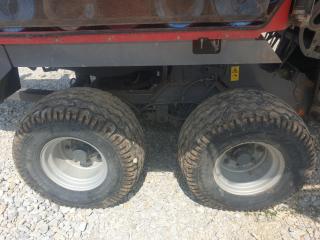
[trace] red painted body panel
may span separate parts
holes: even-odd
[[[169,41],[185,41],[196,40],[200,38],[219,39],[254,39],[259,37],[264,32],[280,31],[286,29],[289,25],[289,17],[292,0],[285,0],[268,24],[261,28],[254,29],[250,28],[244,29],[237,29],[233,28],[227,29],[209,29],[207,28],[187,30],[167,30],[136,32],[101,33],[95,32],[59,32],[61,31],[53,32],[33,32],[24,33],[22,32],[9,34],[0,34],[0,44],[20,44],[24,45],[29,44],[79,44],[92,43],[135,42],[146,42]]]

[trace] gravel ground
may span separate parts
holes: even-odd
[[[8,99],[0,107],[0,239],[273,239],[320,239],[320,172],[315,173],[303,190],[287,202],[267,211],[250,213],[241,213],[216,210],[200,206],[189,198],[189,194],[183,183],[177,181],[178,169],[176,162],[176,146],[178,130],[172,127],[149,125],[145,126],[149,154],[147,159],[145,179],[139,191],[127,202],[114,208],[102,210],[83,210],[61,207],[42,198],[23,183],[14,168],[11,153],[12,142],[14,131],[19,120],[32,104]],[[68,87],[69,80],[72,76],[72,72],[64,71],[45,73],[39,70],[32,72],[27,69],[21,69],[22,84],[24,88],[60,89]]]

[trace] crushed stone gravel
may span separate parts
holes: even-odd
[[[189,198],[189,194],[183,182],[179,181],[180,177],[176,160],[176,147],[178,131],[175,127],[159,125],[145,124],[148,155],[146,163],[145,178],[139,190],[125,203],[110,209],[84,210],[62,207],[55,204],[41,197],[33,191],[21,180],[14,167],[11,150],[14,131],[19,120],[33,104],[9,99],[0,105],[0,239],[138,239],[271,239],[295,239],[299,240],[320,239],[320,172],[318,171],[309,179],[304,189],[291,199],[286,202],[266,211],[249,213],[221,211],[204,207],[196,203]],[[39,69],[32,71],[23,67],[20,71],[23,88],[33,88],[55,90],[68,88],[70,79],[74,76],[72,72],[60,70],[56,72],[47,73]],[[310,128],[314,134],[320,133],[320,127],[313,123]]]

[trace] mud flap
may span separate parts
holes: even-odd
[[[14,93],[21,88],[20,80],[17,68],[13,67],[3,46],[0,46],[0,103],[2,102],[8,97]]]

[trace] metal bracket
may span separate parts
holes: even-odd
[[[20,89],[21,85],[20,84],[20,80],[17,68],[12,67],[11,63],[5,50],[3,46],[0,46],[0,103],[9,96],[15,92]]]
[[[213,40],[206,38],[201,38],[201,39],[193,41],[193,53],[196,54],[216,54],[220,53],[221,49],[221,40]]]

